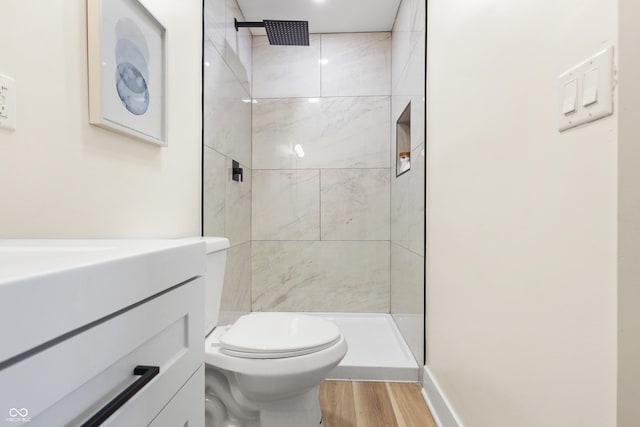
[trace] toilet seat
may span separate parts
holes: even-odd
[[[341,334],[338,341],[324,349],[295,357],[279,357],[263,358],[237,357],[224,353],[221,347],[219,339],[225,333],[226,327],[219,327],[213,330],[205,340],[204,352],[205,364],[225,371],[232,372],[239,378],[244,375],[257,375],[263,377],[267,376],[281,381],[283,377],[289,377],[293,375],[306,375],[310,372],[315,372],[324,366],[332,365],[343,358],[347,350],[347,342]]]
[[[251,313],[240,318],[220,336],[219,341],[220,351],[228,356],[253,359],[274,359],[301,356],[318,352],[335,345],[341,338],[340,332],[336,325],[331,322],[321,318],[293,313]]]

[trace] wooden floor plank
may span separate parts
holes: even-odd
[[[375,382],[353,382],[354,397],[354,401],[356,412],[357,426],[378,427],[398,427],[388,394],[386,388],[385,383]]]
[[[413,383],[354,382],[348,381],[325,381],[320,386],[320,399],[324,420],[325,427],[437,427],[421,394],[420,386]]]
[[[421,390],[417,384],[409,383],[386,383],[386,385],[393,408],[400,427],[437,427],[429,410],[421,394]]]
[[[326,381],[320,384],[320,401],[325,427],[357,427],[352,382],[346,381]]]

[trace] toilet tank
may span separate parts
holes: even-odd
[[[205,276],[205,331],[207,335],[217,325],[219,317],[223,286],[225,270],[227,250],[229,246],[229,240],[225,238],[215,237],[202,237],[206,244],[207,258],[207,268]]]

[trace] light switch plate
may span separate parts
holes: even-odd
[[[15,130],[16,126],[16,87],[14,79],[0,74],[0,128],[3,128],[11,130]]]
[[[563,131],[613,114],[613,86],[614,82],[613,69],[614,58],[612,45],[582,63],[562,74],[559,78],[559,130]],[[574,111],[566,113],[566,87],[573,80],[577,80],[577,107]]]

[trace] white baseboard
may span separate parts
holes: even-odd
[[[464,427],[452,407],[433,375],[427,366],[424,366],[424,372],[422,386],[422,394],[434,418],[438,427]]]

